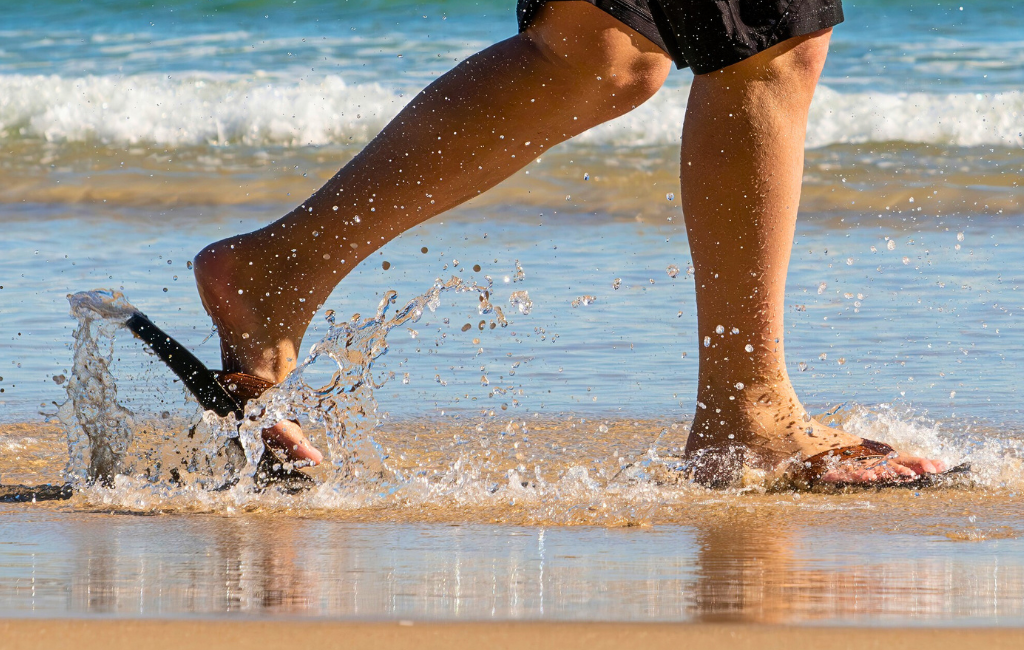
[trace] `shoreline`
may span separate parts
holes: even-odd
[[[844,627],[804,627],[767,625],[567,622],[465,622],[451,623],[398,621],[378,622],[275,621],[75,619],[0,620],[0,647],[4,650],[72,650],[133,650],[141,646],[151,649],[206,650],[241,647],[281,647],[297,643],[315,647],[375,648],[381,650],[446,650],[451,647],[508,648],[515,647],[600,650],[605,648],[640,647],[649,649],[689,647],[738,650],[766,650],[804,648],[824,650],[883,646],[890,650],[915,650],[926,646],[932,650],[961,649],[971,644],[993,650],[1024,647],[1024,628]]]

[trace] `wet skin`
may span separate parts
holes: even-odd
[[[337,284],[363,259],[406,230],[491,188],[556,144],[635,108],[658,91],[669,71],[671,60],[650,41],[585,1],[548,3],[527,31],[472,56],[423,90],[369,145],[301,206],[265,228],[210,244],[195,259],[195,273],[202,301],[220,331],[224,370],[250,373],[278,383],[296,366],[299,346],[312,317]],[[785,369],[782,326],[785,283],[799,203],[807,113],[827,51],[830,29],[787,41],[725,69],[693,78],[681,148],[681,192],[697,287],[698,339],[714,341],[700,347],[698,403],[686,454],[700,459],[697,479],[709,485],[725,481],[721,450],[743,446],[745,462],[771,469],[824,451],[859,444],[861,438],[812,420],[797,397]],[[944,471],[942,461],[904,456],[838,464],[819,479],[823,482],[870,482]],[[282,422],[264,431],[264,440],[294,459],[318,464],[323,458],[293,422]]]

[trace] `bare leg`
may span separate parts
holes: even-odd
[[[805,458],[823,451],[860,443],[860,438],[811,420],[795,393],[785,368],[783,330],[785,284],[799,204],[807,113],[827,50],[830,30],[785,42],[740,63],[714,73],[697,76],[692,86],[683,133],[681,164],[682,202],[695,271],[700,349],[698,405],[687,447],[688,455],[701,450],[720,450],[705,456],[714,460],[703,467],[701,481],[713,483],[728,479],[726,448],[740,448],[746,464],[772,467],[789,457]],[[941,462],[902,457],[876,467],[852,467],[828,478],[837,481],[866,481],[942,470]]]
[[[419,94],[370,144],[304,204],[266,228],[211,244],[196,257],[195,271],[202,301],[219,329],[224,370],[246,372],[278,383],[296,366],[301,340],[312,317],[337,284],[361,261],[402,232],[473,197],[500,182],[556,144],[634,108],[658,91],[668,72],[670,60],[656,45],[587,2],[557,2],[546,5],[528,31],[493,46],[458,65]],[[295,459],[321,460],[293,423],[281,423],[263,434],[267,440],[290,450]]]

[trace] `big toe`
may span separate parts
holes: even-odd
[[[286,454],[290,461],[306,461],[313,465],[317,465],[323,461],[323,454],[314,447],[304,434],[300,426],[295,422],[286,420],[279,422],[270,428],[264,429],[262,433],[265,444]]]

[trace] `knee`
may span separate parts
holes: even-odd
[[[825,62],[831,30],[827,29],[808,35],[790,39],[740,62],[711,73],[699,75],[695,78],[695,89],[733,96],[739,101],[748,102],[758,99],[784,105],[809,105]]]
[[[831,28],[794,39],[792,47],[773,58],[775,74],[790,83],[813,88],[816,84],[822,72],[828,52]]]
[[[587,97],[593,106],[625,112],[646,101],[660,89],[670,69],[670,59],[663,51],[644,37],[588,2],[559,1],[546,4],[524,35],[561,73],[561,81],[575,97]]]

